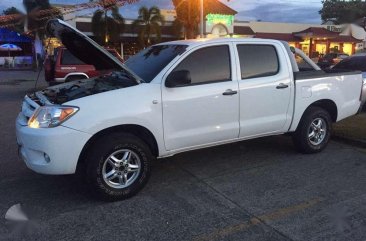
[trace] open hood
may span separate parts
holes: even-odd
[[[48,21],[46,28],[47,33],[51,36],[58,38],[67,49],[75,56],[87,64],[92,65],[98,70],[125,70],[135,78],[137,82],[141,83],[141,79],[137,76],[115,57],[98,44],[83,33],[61,20],[57,19],[53,19]]]

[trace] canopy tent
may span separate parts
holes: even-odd
[[[0,28],[0,46],[3,45],[3,48],[0,49],[0,57],[17,56],[33,56],[33,43],[32,39],[26,36],[6,28]],[[18,48],[13,48],[11,47],[12,45],[17,47]]]

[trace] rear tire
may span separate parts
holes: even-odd
[[[145,185],[149,178],[151,170],[151,164],[153,157],[149,148],[142,140],[132,134],[124,133],[115,133],[102,137],[91,147],[86,159],[86,179],[93,193],[99,198],[110,201],[122,200],[133,196],[139,192]]]
[[[330,139],[332,126],[332,119],[327,111],[319,107],[313,107],[308,108],[301,120],[297,129],[293,135],[293,141],[295,146],[299,152],[307,154],[316,153],[320,152],[325,149]]]

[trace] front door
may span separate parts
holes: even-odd
[[[239,103],[238,82],[232,78],[233,68],[231,65],[230,45],[217,45],[199,49],[192,52],[175,67],[172,72],[184,70],[189,71],[191,79],[191,83],[184,86],[167,88],[164,83],[162,88],[163,110],[164,134],[165,144],[167,150],[176,150],[218,142],[238,138],[239,132]]]

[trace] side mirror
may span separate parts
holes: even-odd
[[[191,76],[189,71],[187,70],[178,70],[180,71],[175,71],[171,73],[170,73],[165,82],[165,86],[168,88],[181,87],[191,84]]]

